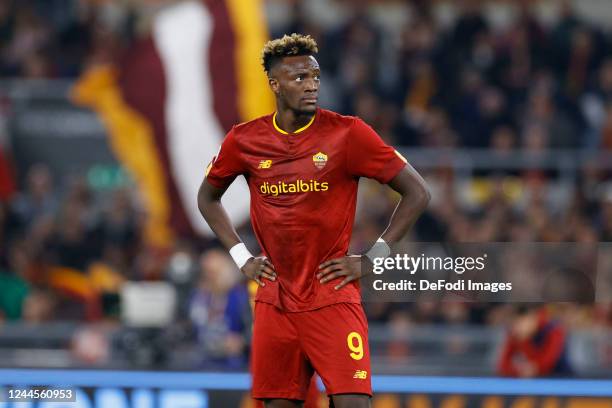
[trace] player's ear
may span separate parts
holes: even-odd
[[[269,85],[272,91],[276,94],[280,93],[279,92],[279,83],[277,79],[275,78],[269,77],[268,80]]]

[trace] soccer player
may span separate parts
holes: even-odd
[[[361,304],[358,279],[363,275],[361,264],[374,258],[389,256],[390,245],[403,237],[427,205],[429,194],[424,181],[399,153],[384,143],[378,135],[359,118],[342,115],[317,107],[321,73],[315,55],[318,51],[316,42],[309,36],[293,34],[267,42],[263,51],[263,66],[276,101],[275,113],[235,126],[228,132],[216,157],[212,160],[198,194],[198,206],[205,219],[245,275],[259,284],[255,304],[252,352],[253,398],[263,400],[267,408],[299,407],[305,399],[311,377],[316,370],[323,381],[332,406],[338,408],[369,407],[372,393],[366,319]],[[388,226],[374,246],[364,256],[347,254],[354,220],[359,177],[374,178],[402,195]],[[263,256],[253,256],[241,241],[221,203],[221,198],[228,187],[238,175],[243,175],[248,183],[251,197],[251,219]]]

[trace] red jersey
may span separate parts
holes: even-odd
[[[275,126],[273,115],[268,115],[233,127],[227,135],[217,157],[213,159],[207,175],[208,182],[218,188],[225,188],[240,174],[245,176],[250,190],[251,202],[250,212],[253,229],[263,252],[275,267],[277,278],[274,282],[265,280],[265,287],[259,287],[255,300],[272,304],[286,311],[306,311],[341,302],[360,303],[359,283],[355,281],[338,290],[333,289],[343,278],[339,278],[322,284],[316,278],[321,263],[327,260],[345,256],[349,246],[355,214],[358,182],[360,177],[372,178],[387,184],[405,165],[405,159],[391,147],[385,144],[377,134],[359,118],[341,115],[324,109],[317,109],[313,121],[296,133],[288,134]]]
[[[521,361],[529,362],[536,367],[535,376],[570,375],[572,371],[568,361],[566,346],[566,331],[561,325],[550,318],[547,312],[544,308],[539,312],[538,321],[538,327],[533,336],[527,339],[520,339],[509,333],[501,353],[498,370],[501,375],[516,377],[520,376],[519,365]]]

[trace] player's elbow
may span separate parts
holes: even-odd
[[[424,191],[424,199],[423,197],[424,203],[424,208],[426,208],[431,200],[431,192],[429,188],[425,182],[422,186]]]
[[[425,210],[427,207],[431,199],[431,193],[426,183],[422,180],[417,180],[419,181],[415,182],[412,191],[411,198],[415,203],[421,210]]]
[[[210,204],[214,202],[215,200],[212,187],[205,179],[198,190],[197,198],[197,202],[198,208],[201,214],[206,218],[206,215],[210,207]]]
[[[200,212],[204,217],[206,212],[207,206],[209,201],[207,199],[205,194],[203,190],[203,186],[201,186],[198,192],[197,197],[197,205]]]
[[[410,202],[412,206],[417,208],[423,211],[428,205],[431,199],[431,194],[425,180],[411,167],[407,164],[406,168],[390,181],[389,186],[401,195],[403,199],[405,199]]]

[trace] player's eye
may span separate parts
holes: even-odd
[[[299,82],[301,82],[304,78],[304,76],[302,75],[300,75],[296,77],[296,81]]]
[[[314,74],[314,78],[316,81],[320,81],[320,76],[321,75],[317,74],[315,76]]]

